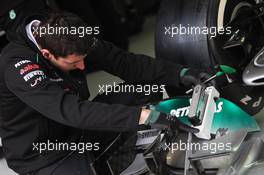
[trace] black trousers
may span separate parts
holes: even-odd
[[[92,169],[90,166],[90,157],[86,154],[81,154],[77,152],[72,152],[61,160],[55,163],[36,172],[33,172],[26,175],[93,175]]]
[[[48,167],[44,168],[33,174],[36,175],[92,175],[94,174],[90,165],[91,157],[87,154],[81,154],[77,153],[72,153],[67,156],[63,159]],[[146,95],[143,93],[134,93],[120,92],[122,93],[117,93],[101,94],[96,96],[93,100],[95,102],[102,102],[110,104],[122,104],[130,106],[142,106],[150,102],[156,102],[162,98],[162,94],[157,93],[157,94]],[[99,141],[100,145],[100,150],[104,150],[104,148],[108,146],[116,137],[120,133],[91,131],[87,131],[87,139],[94,143]],[[128,136],[134,133],[122,133],[122,139],[126,140]],[[102,152],[93,152],[93,157],[97,156]],[[101,169],[104,173],[104,168],[106,165],[102,162],[102,167],[100,166]],[[105,171],[104,175],[108,175],[110,173]]]

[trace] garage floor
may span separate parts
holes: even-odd
[[[152,56],[154,56],[154,31],[155,17],[150,17],[146,19],[146,23],[145,23],[143,32],[137,35],[130,38],[130,51],[136,53],[144,54]],[[102,71],[97,71],[99,72],[95,72],[88,75],[87,78],[89,82],[89,87],[91,94],[91,99],[95,97],[99,90],[98,84],[99,85],[107,84],[111,84],[115,81],[116,83],[123,82],[119,78]],[[16,175],[13,171],[8,168],[6,164],[6,161],[2,159],[1,161],[0,159],[0,175]],[[257,118],[260,122],[263,128],[264,126],[264,110],[262,113],[257,116]]]

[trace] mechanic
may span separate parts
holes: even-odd
[[[134,98],[125,94],[99,97],[89,102],[89,93],[85,75],[85,62],[119,77],[127,82],[134,84],[140,83],[166,85],[177,87],[183,86],[187,88],[200,81],[206,75],[195,69],[189,69],[173,63],[157,60],[147,56],[129,53],[117,48],[109,42],[96,39],[90,36],[80,37],[76,34],[62,35],[54,35],[46,34],[40,37],[38,33],[34,33],[34,27],[60,26],[65,27],[74,27],[85,26],[84,22],[74,14],[64,13],[55,13],[45,16],[31,16],[18,28],[16,36],[2,51],[0,61],[0,106],[1,112],[0,129],[4,152],[9,167],[19,174],[71,174],[92,174],[89,164],[91,153],[79,154],[68,150],[60,151],[45,151],[41,153],[33,148],[33,143],[41,143],[49,141],[64,143],[75,143],[88,141],[84,138],[89,135],[90,131],[115,132],[135,132],[140,124],[150,125],[155,124],[167,127],[175,127],[181,130],[196,132],[198,130],[180,123],[177,118],[169,117],[165,114],[141,108],[139,104],[133,104]]]

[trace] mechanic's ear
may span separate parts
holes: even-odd
[[[47,60],[51,60],[54,56],[55,55],[51,54],[49,50],[45,49],[42,49],[40,50],[44,58],[49,59]]]

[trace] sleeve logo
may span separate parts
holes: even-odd
[[[46,78],[45,76],[41,76],[41,77],[36,78],[33,83],[30,84],[31,87],[33,87],[37,85],[39,83]]]
[[[32,78],[36,76],[45,76],[44,72],[40,70],[36,70],[36,71],[31,72],[26,75],[23,77],[26,82]]]
[[[30,64],[24,67],[25,68],[20,69],[20,75],[22,75],[27,72],[35,69],[39,69],[39,65],[35,64]]]
[[[15,67],[16,68],[17,68],[24,64],[32,62],[29,60],[23,60],[21,61],[20,61],[14,65]]]

